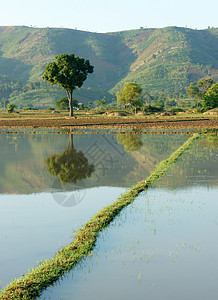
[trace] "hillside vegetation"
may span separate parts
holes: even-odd
[[[124,81],[135,81],[143,86],[147,90],[151,92],[156,90],[170,93],[177,92],[185,92],[185,88],[193,81],[197,81],[201,78],[210,77],[217,81],[218,77],[218,30],[204,30],[200,31],[183,28],[172,27],[154,30],[139,30],[127,32],[116,33],[114,34],[122,37],[132,50],[136,57],[135,61],[131,64],[130,69],[126,77],[121,80],[111,91],[115,91],[120,89]]]
[[[23,101],[30,96],[37,103],[44,94],[44,103],[54,102],[59,94],[64,95],[61,91],[40,83],[32,88],[26,84],[40,82],[43,71],[47,63],[53,60],[55,56],[61,53],[72,53],[90,60],[91,64],[95,67],[93,74],[89,75],[83,89],[75,95],[85,102],[105,96],[111,101],[113,97],[109,97],[107,92],[114,94],[122,87],[125,81],[133,81],[139,83],[146,92],[153,93],[183,93],[192,80],[196,82],[201,78],[210,77],[216,81],[218,80],[218,29],[194,30],[186,28],[170,27],[159,29],[142,29],[111,33],[100,34],[70,29],[46,28],[35,28],[22,26],[20,27],[0,27],[0,98],[5,97],[19,103]],[[12,91],[8,88],[13,85]],[[8,90],[5,92],[6,85]]]

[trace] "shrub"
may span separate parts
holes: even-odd
[[[174,107],[168,110],[170,112],[176,112],[174,113],[179,112],[184,112],[184,110],[180,108]]]
[[[16,105],[12,103],[10,103],[7,105],[7,109],[8,113],[10,113],[14,112],[14,111],[16,107]]]

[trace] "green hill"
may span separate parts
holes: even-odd
[[[156,90],[171,93],[176,92],[180,92],[184,93],[187,86],[193,81],[197,81],[202,78],[211,76],[214,80],[218,80],[218,29],[208,30],[194,30],[183,28],[170,27],[166,28],[153,30],[146,29],[117,33],[113,34],[120,36],[136,55],[136,60],[131,64],[130,69],[126,77],[121,80],[112,90],[112,92],[119,90],[125,81],[135,81],[143,86],[147,90],[151,92]]]
[[[55,56],[61,53],[72,53],[90,60],[91,64],[95,66],[94,73],[89,76],[81,91],[77,91],[76,96],[85,103],[106,96],[111,102],[112,98],[107,92],[114,94],[120,89],[125,81],[134,81],[141,84],[144,89],[151,93],[171,93],[176,92],[183,93],[190,82],[197,81],[201,78],[208,77],[218,80],[218,29],[194,30],[186,28],[170,27],[159,29],[143,29],[111,33],[94,33],[69,29],[47,28],[36,28],[19,26],[17,27],[0,27],[0,98],[5,97],[18,103],[27,103],[28,96],[33,98],[36,106],[43,101],[47,104],[54,102],[59,94],[63,95],[63,92],[40,82],[43,71],[47,63],[53,60]],[[45,99],[41,99],[42,95]]]

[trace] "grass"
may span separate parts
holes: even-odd
[[[1,291],[0,295],[0,299],[33,299],[39,296],[44,289],[59,279],[64,273],[69,271],[83,258],[91,254],[96,242],[99,232],[109,225],[122,209],[134,201],[135,198],[143,191],[147,189],[149,185],[153,183],[166,172],[170,165],[176,162],[178,158],[183,154],[200,135],[198,134],[194,134],[177,150],[167,159],[161,162],[155,170],[150,175],[147,179],[140,182],[124,194],[119,197],[117,201],[101,210],[90,219],[77,233],[73,242],[69,245],[65,246],[62,250],[58,251],[52,259],[43,261],[39,266],[34,269],[32,269],[25,275],[24,275],[10,283],[6,288]]]

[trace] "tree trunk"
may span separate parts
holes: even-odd
[[[72,97],[72,91],[67,91],[67,94],[69,102],[69,106],[70,110],[69,115],[70,117],[74,116],[73,112]]]

